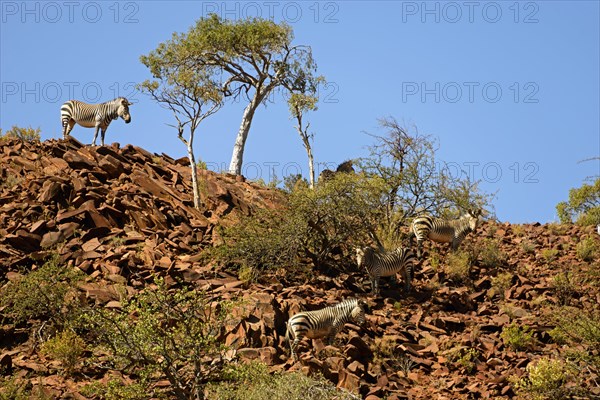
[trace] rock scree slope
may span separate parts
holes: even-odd
[[[369,296],[370,286],[365,273],[349,267],[331,277],[316,273],[306,281],[284,286],[274,275],[255,283],[243,282],[231,271],[202,257],[202,251],[221,242],[217,227],[229,214],[247,214],[260,207],[276,207],[284,201],[281,193],[236,176],[200,171],[203,208],[197,211],[193,206],[189,161],[151,153],[136,146],[114,144],[102,147],[84,146],[75,139],[42,142],[0,141],[0,283],[37,267],[49,254],[56,253],[68,268],[78,268],[89,277],[80,287],[81,294],[105,307],[119,301],[118,285],[125,286],[130,294],[136,293],[159,276],[172,285],[179,279],[228,297],[243,296],[251,305],[227,334],[225,340],[239,359],[257,359],[269,365],[272,371],[300,370],[307,374],[320,373],[339,387],[355,392],[368,399],[439,399],[512,398],[515,394],[511,378],[525,376],[527,365],[541,357],[558,355],[562,347],[551,339],[548,310],[565,302],[564,294],[557,289],[556,276],[570,276],[576,283],[567,302],[578,309],[596,309],[600,300],[598,260],[584,261],[577,256],[577,243],[589,237],[600,246],[600,238],[592,227],[486,222],[462,244],[476,256],[468,273],[461,280],[449,274],[447,247],[426,243],[426,258],[417,270],[410,295],[383,281],[382,297]],[[300,346],[300,362],[294,363],[284,340],[286,319],[295,312],[331,305],[353,295],[367,300],[371,308],[364,327],[348,324],[331,347],[318,340]],[[36,354],[34,334],[19,334],[18,327],[7,324],[0,331],[0,371],[28,379],[29,372],[35,373],[32,382],[54,398],[85,398],[79,393],[87,379],[62,376]],[[536,342],[526,350],[515,350],[503,343],[502,331],[512,324],[529,327]],[[577,384],[585,387],[589,396],[600,396],[596,373],[586,373]],[[493,263],[486,262],[485,249],[495,248],[498,256]]]

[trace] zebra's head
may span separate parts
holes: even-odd
[[[129,110],[129,106],[132,105],[127,99],[122,97],[117,99],[118,104],[117,115],[123,119],[127,124],[131,122],[131,116]]]
[[[361,325],[365,323],[366,319],[366,312],[367,314],[369,308],[366,302],[362,300],[358,299],[357,304],[351,312],[351,317],[353,321],[359,325]]]
[[[360,267],[363,265],[363,260],[372,252],[372,248],[368,247],[363,247],[365,248],[356,248],[357,265]]]
[[[466,215],[467,221],[468,219],[469,226],[472,231],[475,231],[477,227],[479,222],[479,218],[481,214],[481,210],[468,210]]]

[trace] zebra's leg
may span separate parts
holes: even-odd
[[[296,338],[292,341],[290,341],[290,345],[291,355],[295,362],[296,361],[298,360],[298,357],[295,351],[300,341],[300,340],[296,335]]]
[[[404,286],[405,293],[409,293],[411,288],[412,272],[409,267],[406,267],[403,272]]]
[[[73,128],[75,124],[75,120],[72,119],[66,120],[67,119],[63,120],[63,138],[66,139],[69,135]]]
[[[424,240],[417,238],[417,258],[420,259],[421,259],[422,253],[423,241]]]
[[[459,245],[460,245],[461,240],[460,239],[455,237],[452,241],[451,246],[452,251],[456,251],[457,250]]]
[[[106,126],[106,128],[102,128],[101,131],[101,146],[104,146],[104,141],[105,135],[107,128]]]
[[[97,125],[95,127],[95,131],[92,144],[94,146],[96,146],[96,141],[100,127],[101,126]]]

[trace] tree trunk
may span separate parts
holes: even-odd
[[[194,133],[191,129],[189,140],[186,140],[183,136],[183,128],[180,123],[179,132],[179,139],[186,145],[188,154],[188,158],[190,162],[191,173],[192,177],[192,186],[194,202],[194,207],[199,210],[201,205],[200,196],[200,192],[198,179],[197,172],[197,168],[194,155],[193,148]]]
[[[312,153],[312,149],[310,144],[308,136],[306,134],[300,133],[305,148],[307,153],[309,170],[309,180],[310,188],[313,189],[314,187],[314,181],[315,177],[314,172],[314,158]]]
[[[246,141],[251,125],[254,114],[256,110],[261,103],[267,93],[261,93],[257,92],[252,100],[245,109],[243,115],[242,120],[234,146],[229,169],[229,172],[236,175],[241,175],[241,173],[243,162],[243,155]]]
[[[192,185],[193,189],[194,203],[194,207],[199,210],[201,205],[200,200],[200,192],[198,179],[197,174],[197,168],[194,155],[193,150],[191,143],[191,139],[188,148],[188,157],[190,161],[191,165]]]

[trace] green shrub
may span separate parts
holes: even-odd
[[[53,256],[40,267],[7,284],[0,293],[0,306],[7,307],[2,312],[16,324],[37,319],[49,319],[59,323],[64,323],[76,316],[82,305],[78,302],[76,284],[83,279],[84,275],[81,271],[66,267],[60,264],[58,256]]]
[[[81,394],[90,398],[95,398],[99,400],[145,400],[149,398],[164,398],[164,396],[160,396],[160,393],[153,393],[149,385],[144,382],[139,382],[126,384],[118,379],[110,379],[107,383],[97,382],[84,386],[81,391]]]
[[[19,139],[25,141],[40,141],[40,134],[41,128],[35,128],[35,129],[31,127],[23,128],[17,126],[13,126],[12,128],[5,132],[2,138],[14,138]]]
[[[595,225],[600,224],[600,178],[597,178],[593,184],[585,184],[578,188],[571,189],[569,192],[569,200],[566,202],[561,202],[556,206],[557,212],[561,222],[566,223],[572,223],[574,219],[578,225]]]
[[[308,377],[299,372],[293,372],[269,374],[267,366],[257,362],[231,366],[224,371],[224,381],[208,385],[208,399],[231,400],[334,400],[349,400],[360,399],[359,396],[338,389],[330,382],[321,377]]]
[[[86,315],[87,329],[96,334],[98,343],[106,347],[112,356],[116,367],[143,377],[161,376],[169,380],[173,395],[180,399],[195,398],[201,395],[205,384],[219,376],[223,365],[223,357],[228,348],[224,344],[222,336],[232,319],[232,309],[240,303],[234,301],[221,299],[216,296],[190,288],[185,288],[169,290],[163,280],[157,280],[155,287],[149,287],[130,300],[125,302],[122,311],[103,309],[94,309]]]
[[[62,365],[67,375],[71,374],[80,360],[86,348],[85,343],[81,337],[71,330],[67,329],[48,341],[44,342],[41,348],[42,354],[51,358],[59,361]]]
[[[9,377],[0,377],[0,400],[29,400],[30,396],[30,392],[27,387],[26,383],[18,381],[14,375]]]
[[[518,392],[526,394],[535,400],[561,400],[569,397],[570,390],[565,386],[568,382],[574,379],[572,368],[562,360],[548,358],[544,357],[533,363],[528,364],[526,368],[528,376],[516,382],[515,387]]]
[[[509,272],[505,272],[499,274],[491,279],[491,288],[494,295],[498,295],[502,298],[504,298],[506,290],[511,287],[512,284],[513,274]]]
[[[531,348],[535,343],[535,339],[532,334],[529,327],[525,326],[521,327],[515,323],[504,327],[501,334],[501,338],[506,346],[510,347],[514,350],[526,350]]]
[[[561,305],[566,305],[570,300],[577,293],[576,285],[574,284],[572,275],[566,272],[564,273],[560,273],[554,276],[553,279],[552,286],[556,294]]]
[[[465,282],[469,279],[471,266],[471,256],[467,251],[459,250],[458,251],[450,253],[447,258],[447,266],[446,271],[449,277],[454,280],[458,282]]]
[[[543,257],[547,264],[549,264],[553,262],[558,258],[559,252],[557,249],[545,249],[541,251],[542,257]]]
[[[521,242],[521,247],[523,251],[527,254],[534,254],[535,252],[536,247],[535,244],[528,240],[525,240]]]
[[[369,180],[354,174],[336,174],[333,178],[324,183],[317,185],[314,190],[301,186],[289,194],[287,204],[277,209],[259,210],[249,217],[240,217],[240,222],[223,232],[225,245],[214,254],[223,261],[246,267],[261,270],[284,268],[288,271],[304,267],[303,258],[308,258],[315,266],[332,262],[335,251],[348,246],[349,242],[366,244],[378,212],[374,205],[375,197],[372,193],[373,188]]]
[[[586,262],[590,262],[596,259],[598,251],[598,246],[596,242],[593,238],[589,237],[577,243],[576,252],[579,259]]]
[[[486,239],[482,248],[479,254],[481,261],[482,265],[488,268],[498,268],[506,262],[508,258],[507,254],[501,251],[497,240]]]

